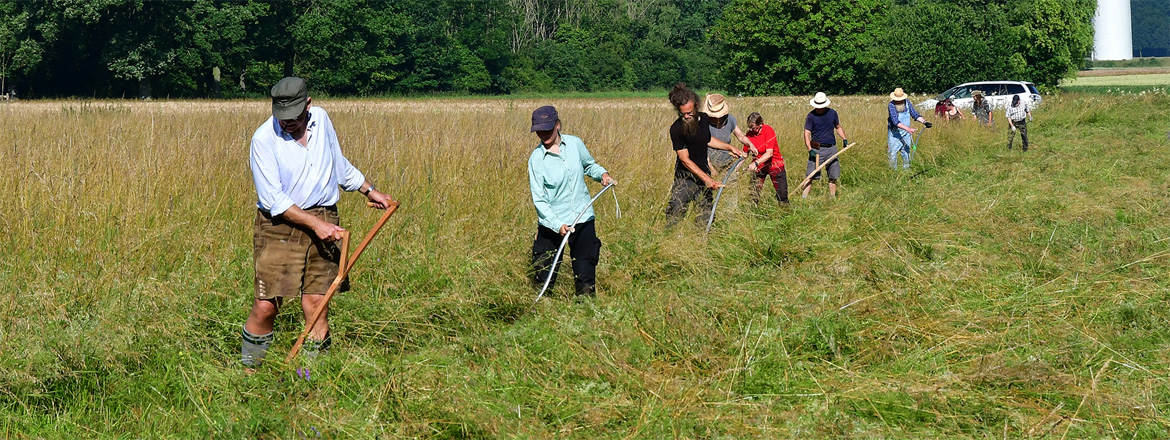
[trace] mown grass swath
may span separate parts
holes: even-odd
[[[841,197],[831,201],[822,184],[787,208],[747,201],[745,179],[729,188],[707,241],[690,221],[665,231],[663,214],[674,161],[665,130],[675,114],[664,99],[325,101],[349,158],[403,205],[353,271],[354,289],[333,300],[334,351],[311,366],[312,381],[300,378],[274,354],[256,375],[246,376],[238,364],[239,334],[252,291],[250,225],[255,197],[247,162],[248,138],[269,112],[267,102],[23,102],[0,105],[2,252],[0,274],[0,436],[21,438],[136,437],[322,437],[850,438],[1166,438],[1170,433],[1164,406],[1170,399],[1168,236],[1170,99],[1163,94],[1112,96],[1066,93],[1046,99],[1030,125],[1034,146],[1027,154],[1006,150],[1007,128],[938,123],[922,137],[912,170],[896,173],[886,168],[885,97],[832,97],[855,148],[842,158]],[[566,133],[578,135],[621,184],[623,219],[606,202],[595,205],[603,248],[597,299],[577,304],[563,285],[533,307],[527,272],[534,218],[526,185],[525,159],[537,141],[526,129],[530,110],[547,102],[559,107]],[[735,114],[757,111],[777,130],[790,172],[805,166],[801,128],[809,97],[733,99]],[[344,227],[366,232],[380,214],[351,194],[340,203]],[[291,306],[278,317],[275,353],[285,353],[302,327],[299,307]]]

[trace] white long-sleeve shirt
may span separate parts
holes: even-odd
[[[258,199],[257,207],[275,216],[282,214],[293,205],[303,208],[334,205],[340,198],[339,186],[347,191],[357,191],[365,181],[365,176],[345,158],[340,148],[336,132],[326,112],[319,107],[310,107],[309,114],[307,147],[302,146],[279,126],[278,121],[271,117],[257,129],[251,140],[250,163]]]

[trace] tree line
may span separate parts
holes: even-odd
[[[1163,57],[1170,56],[1170,1],[1162,0],[1131,0],[1131,7],[1134,56],[1154,56]]]
[[[665,90],[679,80],[698,88],[753,94],[881,92],[898,85],[912,91],[934,91],[966,80],[1019,78],[1050,86],[1080,66],[1091,47],[1093,0],[416,0],[272,0],[48,0],[44,1],[0,0],[0,91],[15,90],[21,97],[223,97],[258,96],[284,75],[307,77],[316,93],[347,95]]]

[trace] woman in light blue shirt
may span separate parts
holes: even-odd
[[[556,282],[556,271],[551,265],[560,243],[565,235],[571,233],[568,243],[575,278],[576,296],[595,297],[596,272],[601,244],[594,229],[594,214],[590,204],[591,197],[582,175],[586,175],[605,185],[616,183],[605,169],[595,161],[579,137],[560,134],[561,125],[556,109],[551,106],[543,106],[533,111],[531,131],[536,133],[541,142],[530,155],[528,166],[531,195],[538,219],[538,230],[533,246],[534,284],[538,290],[551,275],[550,288]],[[578,224],[569,224],[584,210]]]

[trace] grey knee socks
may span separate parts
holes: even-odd
[[[331,335],[327,335],[323,340],[317,340],[310,338],[306,338],[303,345],[302,356],[308,359],[314,359],[320,354],[327,354],[331,344]]]
[[[273,332],[263,335],[256,335],[251,333],[244,328],[242,331],[241,360],[244,365],[252,367],[258,366],[262,361],[273,340]]]

